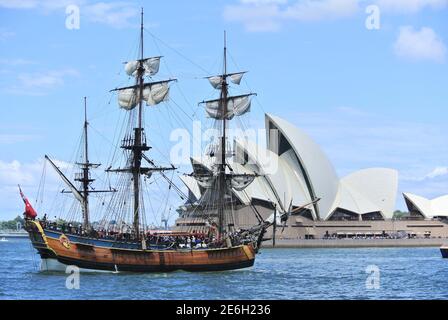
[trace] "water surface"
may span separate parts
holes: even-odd
[[[28,239],[10,239],[9,242],[0,242],[0,299],[196,299],[381,299],[448,299],[448,259],[442,259],[438,248],[385,248],[333,249],[263,249],[252,268],[234,271],[199,273],[181,272],[146,274],[118,273],[81,273],[80,289],[66,289],[66,273],[46,273],[38,271],[39,259]],[[365,270],[370,264],[379,267],[379,289],[366,289],[366,281],[369,275]]]

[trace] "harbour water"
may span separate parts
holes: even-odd
[[[239,299],[448,299],[448,259],[442,259],[438,247],[422,248],[370,248],[318,249],[264,249],[257,259],[254,267],[238,271],[199,273],[179,272],[154,274],[110,273],[80,273],[80,289],[67,289],[66,284],[67,274],[38,272],[39,258],[31,247],[28,239],[10,239],[5,242],[0,242],[0,299],[191,299],[195,300],[210,299],[234,300]]]

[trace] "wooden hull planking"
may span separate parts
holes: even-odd
[[[101,246],[71,241],[70,236],[58,232],[43,230],[38,222],[33,222],[34,226],[28,229],[33,246],[37,249],[42,259],[54,259],[65,265],[74,265],[83,269],[110,271],[145,272],[164,272],[180,270],[191,271],[219,271],[245,268],[253,266],[255,259],[255,251],[252,245],[242,245],[228,248],[206,249],[179,249],[153,250],[131,249]],[[104,240],[104,245],[114,242]]]

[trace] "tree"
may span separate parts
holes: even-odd
[[[395,212],[394,210],[393,218],[396,219],[400,219],[404,217],[409,215],[409,212],[402,211],[398,210],[396,210]]]
[[[24,219],[20,216],[17,216],[15,219],[7,221],[4,221],[0,222],[0,229],[6,230],[5,229],[15,230],[17,227],[17,223],[20,223],[23,227],[24,223]]]

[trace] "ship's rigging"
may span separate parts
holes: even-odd
[[[90,163],[87,134],[87,110],[85,105],[84,137],[84,159],[76,164],[82,169],[75,177],[75,181],[80,183],[79,189],[65,176],[55,163],[46,156],[49,162],[67,185],[69,190],[63,192],[72,194],[81,205],[83,226],[87,231],[91,226],[89,203],[89,195],[93,193],[106,192],[113,192],[109,201],[102,200],[102,213],[99,228],[108,229],[114,228],[117,232],[130,232],[137,241],[144,235],[148,227],[145,216],[146,211],[143,199],[144,193],[148,193],[147,182],[156,172],[168,185],[168,190],[174,190],[182,200],[190,198],[173,181],[173,176],[169,177],[167,171],[175,172],[178,168],[173,165],[160,166],[146,154],[151,148],[145,132],[144,123],[144,104],[152,107],[169,100],[170,83],[178,80],[174,78],[159,80],[152,79],[158,74],[162,55],[144,57],[144,40],[143,11],[142,11],[140,28],[139,51],[139,58],[125,63],[124,69],[127,75],[134,79],[134,84],[116,88],[110,91],[117,94],[118,103],[128,116],[128,126],[120,147],[123,151],[125,161],[119,165],[111,165],[105,170],[108,175],[117,174],[116,185],[108,190],[95,190],[90,186],[94,182],[89,170],[97,168],[99,164]],[[208,156],[214,160],[208,171],[190,174],[205,192],[195,206],[202,210],[193,210],[192,219],[204,219],[209,226],[217,226],[217,239],[222,239],[235,230],[234,207],[236,200],[233,191],[242,191],[254,181],[257,175],[252,172],[239,172],[227,158],[235,156],[229,142],[228,131],[231,121],[249,113],[251,105],[252,92],[232,96],[229,84],[239,85],[248,71],[228,72],[226,36],[224,32],[223,69],[221,74],[205,77],[213,88],[219,91],[219,97],[199,103],[204,107],[207,118],[214,120],[214,125],[221,132],[210,147]],[[260,223],[264,220],[254,207],[253,212]],[[166,225],[167,218],[163,212],[162,219]],[[286,212],[285,208],[281,208],[282,212]]]

